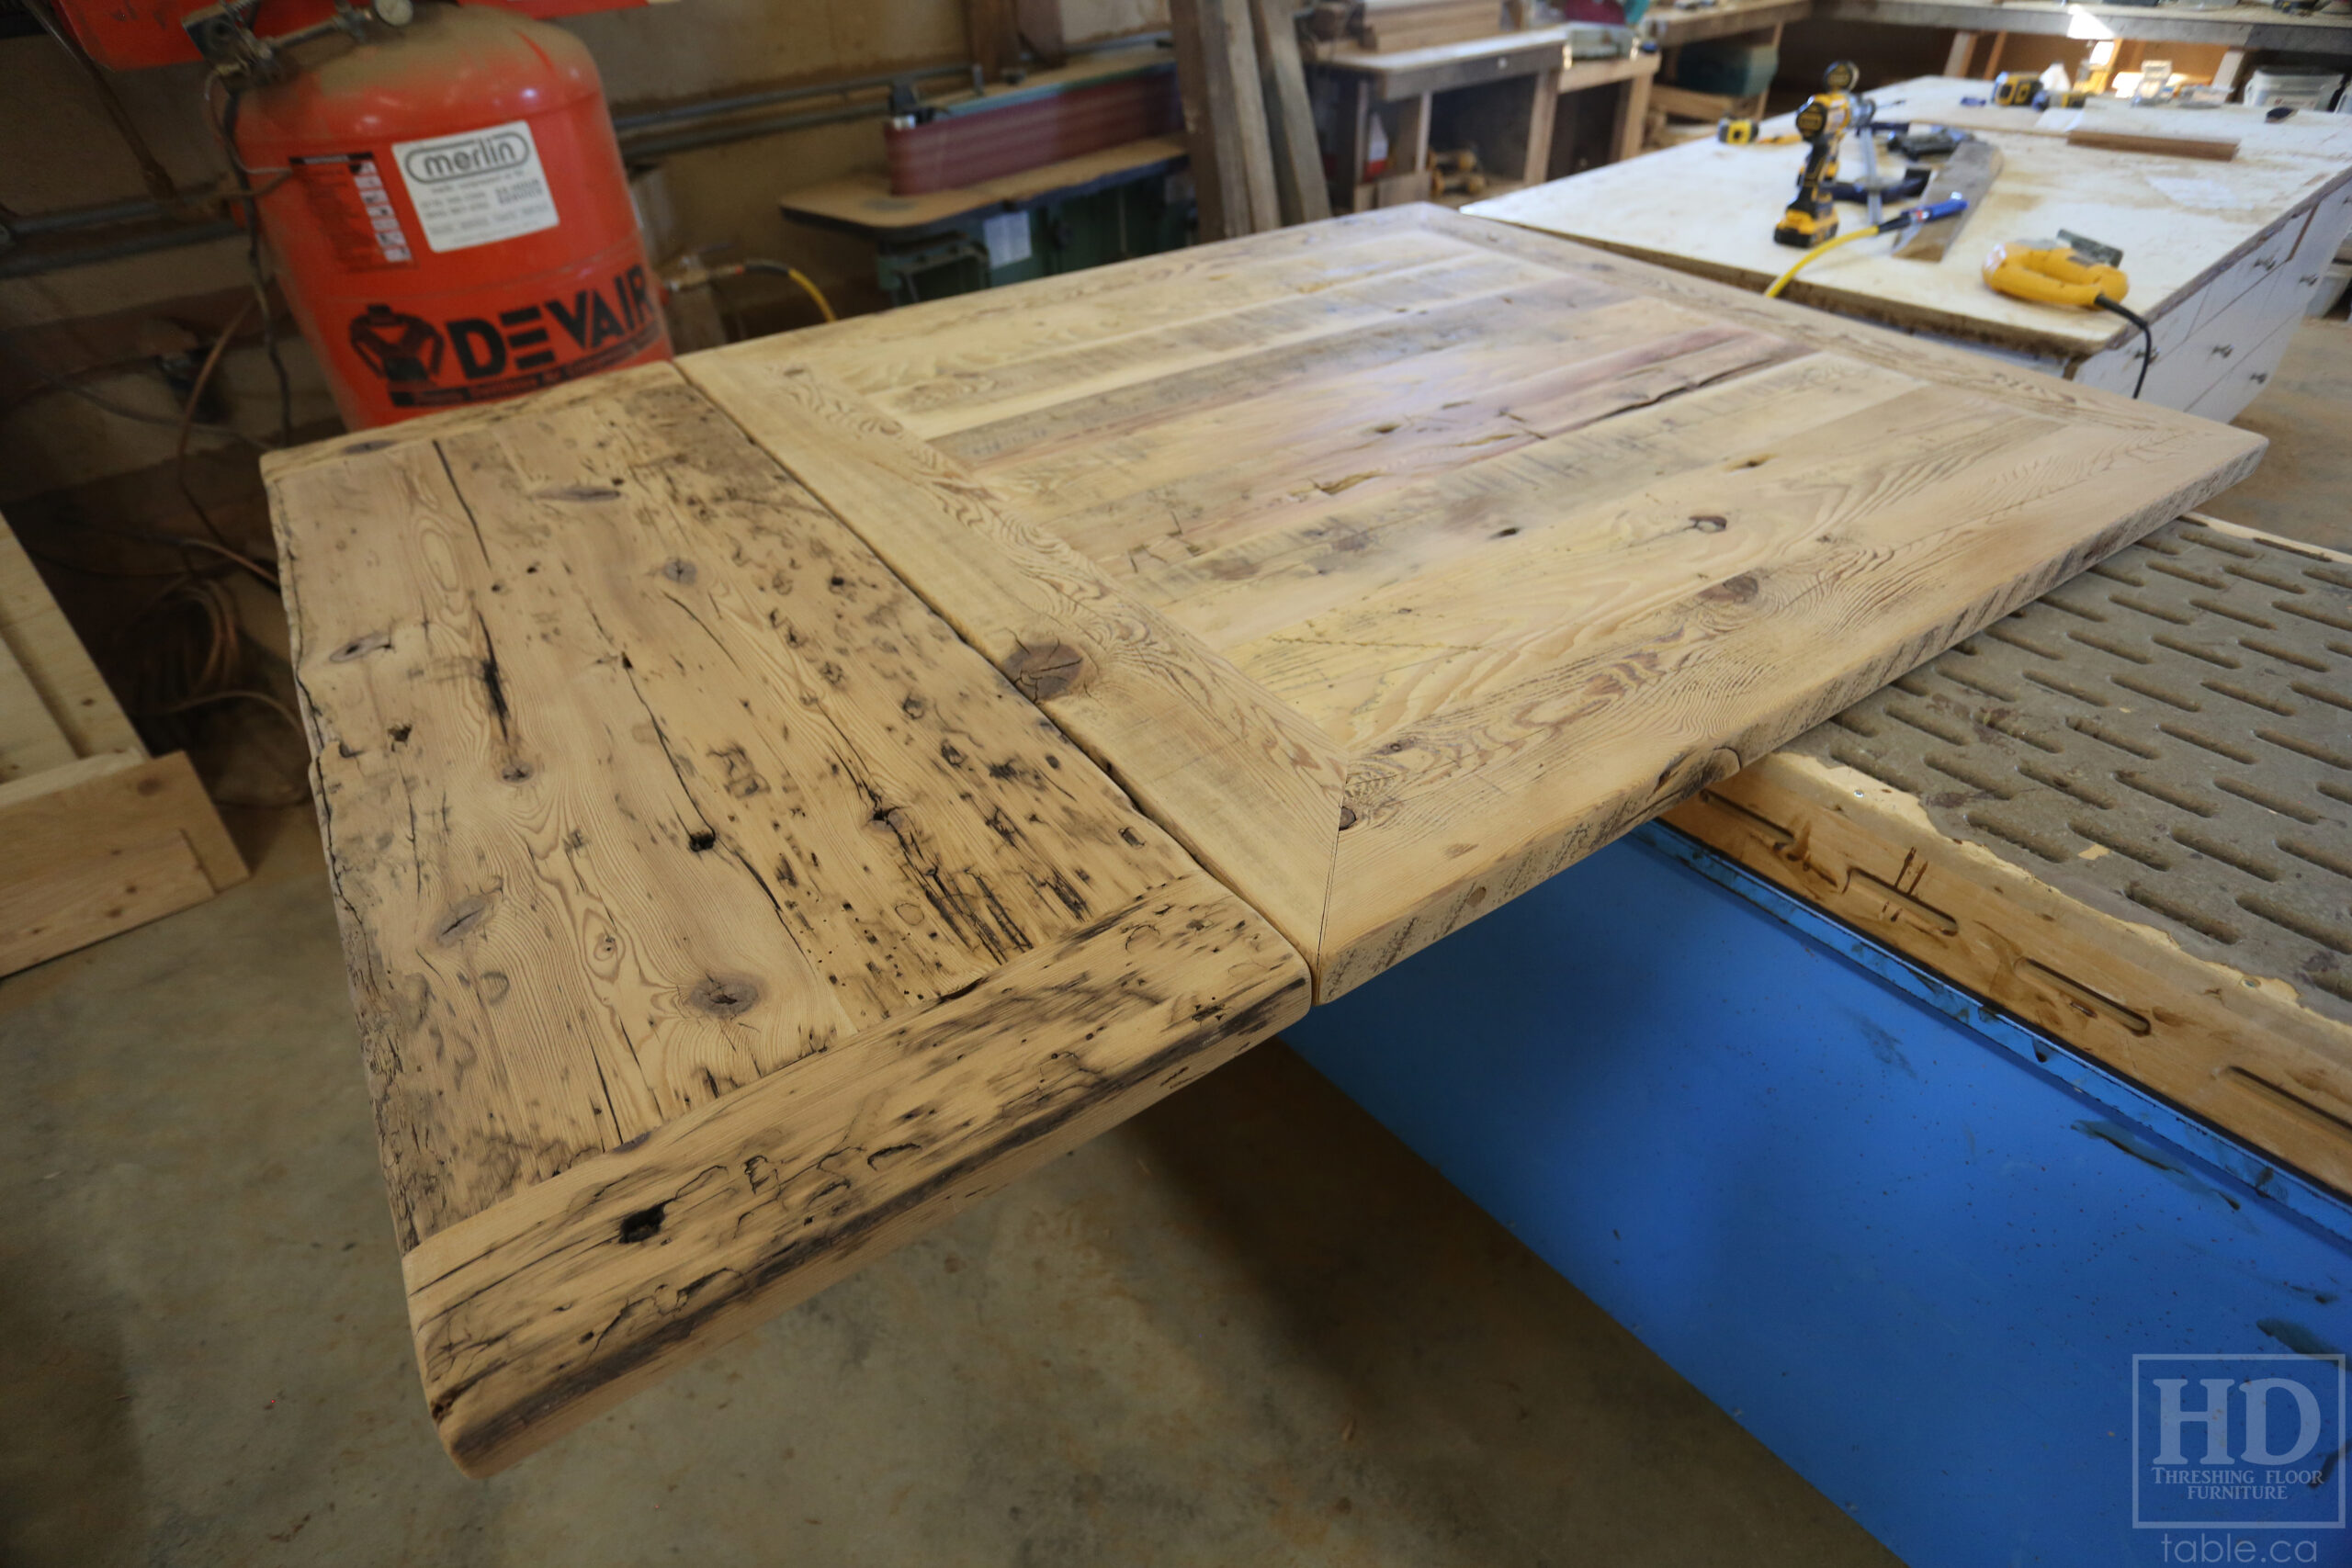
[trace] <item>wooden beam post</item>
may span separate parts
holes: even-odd
[[[1252,0],[1251,12],[1281,220],[1286,224],[1318,221],[1331,216],[1329,194],[1290,5],[1284,0]]]
[[[1204,242],[1236,238],[1281,226],[1280,210],[1251,24],[1238,11],[1251,0],[1170,0],[1170,17],[1177,51],[1180,89],[1200,210],[1200,236]]]

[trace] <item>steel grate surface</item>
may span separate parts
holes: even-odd
[[[1849,766],[1918,797],[1946,834],[1985,846],[2093,908],[2167,931],[2191,953],[2292,985],[2312,1010],[2352,1022],[2352,560],[2180,519],[1800,738],[1791,749]]]

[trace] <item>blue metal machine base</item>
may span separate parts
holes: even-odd
[[[2048,1039],[1960,993],[1667,829],[1654,828],[1604,852],[1284,1032],[1294,1047],[1915,1568],[2154,1563],[2170,1561],[2352,1562],[2346,1529],[2135,1529],[2135,1441],[2152,1428],[2135,1402],[2135,1355],[2259,1353],[2311,1358],[2352,1343],[2352,1216],[2341,1202]],[[2340,1492],[2343,1415],[2333,1407],[2312,1459],[2320,1484],[2277,1517]]]

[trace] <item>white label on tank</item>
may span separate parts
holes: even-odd
[[[435,253],[457,251],[553,228],[560,220],[528,121],[517,121],[464,133],[393,144],[394,158],[420,222],[426,246]]]
[[[1026,212],[1013,212],[989,218],[983,222],[983,240],[991,270],[1006,267],[1029,259],[1032,254],[1031,220]]]

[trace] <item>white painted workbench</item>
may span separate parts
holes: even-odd
[[[2133,109],[2106,102],[2079,112],[1962,107],[1960,98],[1984,93],[1985,84],[1939,76],[1894,85],[1874,94],[1883,118],[1960,124],[1998,143],[2007,164],[1990,196],[1941,263],[1892,259],[1887,241],[1850,245],[1808,267],[1788,292],[1799,301],[2007,357],[2067,378],[2129,394],[2143,355],[2138,332],[2107,313],[2036,304],[1995,294],[1981,281],[1981,260],[1995,243],[2070,230],[2122,248],[2132,305],[2153,321],[2157,352],[2143,394],[2150,401],[2222,420],[2233,418],[2267,382],[2352,221],[2352,119],[2306,115],[2272,126],[2256,109]],[[1797,255],[1771,240],[1773,223],[1792,191],[1802,146],[1727,147],[1709,139],[1478,204],[1469,210],[1760,290]],[[2075,126],[2240,140],[2238,156],[2226,162],[2069,146],[2064,132]]]

